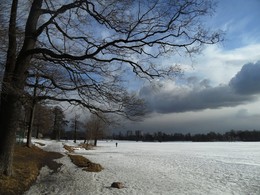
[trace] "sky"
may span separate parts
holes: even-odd
[[[212,131],[221,132],[225,132],[231,130],[260,130],[260,27],[259,23],[260,13],[260,0],[219,0],[215,15],[205,21],[206,25],[211,29],[220,29],[225,32],[224,41],[216,45],[209,45],[204,48],[203,52],[191,60],[186,58],[181,61],[184,72],[184,75],[174,80],[159,81],[151,86],[146,84],[139,87],[138,95],[146,100],[148,108],[150,114],[140,122],[127,122],[121,128],[122,131],[133,130],[140,130],[146,132],[153,132],[160,131],[168,133],[204,133]]]

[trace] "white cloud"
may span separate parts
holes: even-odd
[[[203,78],[211,80],[212,84],[218,85],[221,84],[227,84],[231,78],[235,76],[235,75],[241,68],[244,64],[260,60],[260,52],[256,52],[260,50],[260,44],[253,44],[255,45],[250,45],[232,50],[227,51],[222,47],[215,45],[208,46],[201,55],[196,58],[196,63],[193,69],[187,72],[188,75],[198,75]]]

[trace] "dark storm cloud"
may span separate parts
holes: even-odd
[[[255,94],[260,93],[260,61],[259,61],[256,63],[255,64],[251,63],[244,65],[242,69],[237,74],[230,82],[230,87],[234,89],[237,93],[242,94]]]
[[[255,98],[254,94],[260,93],[260,63],[258,62],[255,64],[245,64],[239,73],[230,81],[229,85],[223,85],[215,87],[210,87],[208,80],[199,81],[196,77],[192,77],[187,79],[187,84],[181,87],[176,86],[169,89],[170,84],[162,84],[155,87],[146,86],[142,88],[139,95],[147,101],[148,108],[151,112],[166,113],[177,113],[191,111],[197,111],[205,109],[214,109],[224,107],[231,107],[246,103],[254,100]]]

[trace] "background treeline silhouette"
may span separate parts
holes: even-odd
[[[114,139],[123,140],[144,141],[156,141],[160,142],[173,141],[183,141],[204,142],[225,141],[260,141],[260,131],[255,130],[251,131],[246,130],[244,131],[240,131],[231,130],[231,131],[224,133],[223,134],[214,132],[210,132],[206,134],[197,134],[191,135],[190,133],[186,134],[179,133],[169,134],[161,132],[157,132],[152,134],[150,133],[137,133],[130,135],[124,135],[120,133],[116,135],[114,133],[113,138]]]

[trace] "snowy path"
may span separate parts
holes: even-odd
[[[73,195],[90,194],[87,192],[91,191],[92,194],[96,194],[97,189],[94,177],[94,174],[83,171],[72,163],[69,157],[66,155],[60,159],[57,159],[56,161],[63,164],[58,172],[53,172],[47,167],[43,167],[38,177],[36,182],[24,195]],[[63,143],[54,141],[38,141],[47,145],[41,148],[47,151],[59,152],[65,154],[66,150],[63,147]],[[73,143],[69,143],[65,142],[65,144],[73,145]]]
[[[128,142],[119,142],[119,146],[115,148],[115,142],[99,142],[100,147],[98,147],[94,150],[79,150],[75,152],[84,155],[93,162],[100,163],[105,169],[99,173],[87,173],[76,167],[71,163],[67,156],[57,160],[64,164],[61,168],[60,172],[49,175],[48,168],[43,169],[36,183],[25,195],[40,194],[72,194],[79,195],[83,194],[98,195],[112,194],[145,195],[160,194],[164,195],[171,194],[190,194],[194,195],[199,194],[251,194],[260,195],[260,143],[154,143]],[[121,189],[114,189],[110,188],[111,182],[119,181],[125,184],[125,188]],[[51,149],[62,152],[61,148],[62,144],[52,142],[46,149]]]

